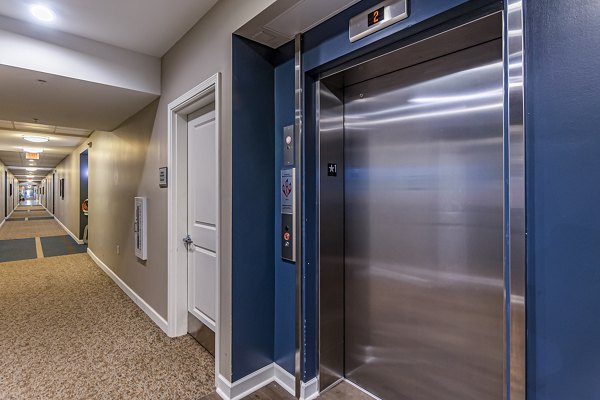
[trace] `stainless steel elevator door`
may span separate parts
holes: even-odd
[[[503,77],[501,40],[497,40],[345,88],[344,134],[345,224],[345,373],[347,378],[383,399],[440,400],[499,400],[503,398],[504,339],[503,328]]]

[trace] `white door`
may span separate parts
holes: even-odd
[[[188,311],[215,332],[217,271],[217,201],[218,197],[217,188],[217,143],[215,119],[215,110],[214,103],[188,116],[188,233],[192,241],[188,251]]]

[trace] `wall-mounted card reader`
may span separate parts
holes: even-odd
[[[295,150],[294,125],[290,125],[283,128],[283,166],[293,166],[295,158],[294,154]]]
[[[280,238],[282,259],[294,262],[296,261],[296,232],[295,219],[296,197],[296,168],[287,168],[281,170],[281,223]]]

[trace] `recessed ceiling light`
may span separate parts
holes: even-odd
[[[29,153],[43,153],[44,150],[40,148],[31,148],[25,147],[27,148],[23,148],[23,151]]]
[[[23,139],[30,142],[39,143],[44,143],[49,141],[49,139],[48,137],[36,136],[23,136]]]
[[[27,168],[25,169],[29,172],[33,172],[37,171],[37,168]]]
[[[55,19],[55,15],[53,11],[49,8],[46,6],[39,4],[38,4],[30,6],[30,10],[33,16],[40,20],[44,22],[50,22],[54,20]]]

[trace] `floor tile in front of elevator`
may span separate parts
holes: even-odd
[[[87,245],[79,245],[74,239],[67,235],[62,236],[53,236],[40,238],[44,257],[50,257],[67,255],[87,252]]]
[[[37,258],[37,254],[35,240],[34,238],[26,238],[24,239],[0,240],[0,262],[6,262],[22,260],[33,259]]]
[[[373,400],[374,398],[356,387],[352,384],[345,380],[339,383],[319,396],[318,399],[323,400],[345,399],[346,400]]]

